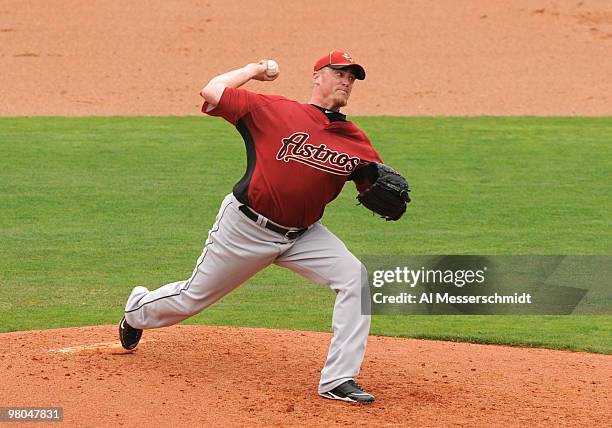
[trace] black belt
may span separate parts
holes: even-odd
[[[292,240],[297,238],[306,232],[307,229],[291,230],[274,224],[269,221],[265,220],[263,226],[268,229],[280,234],[287,238],[287,239]],[[238,208],[243,214],[256,223],[258,220],[258,214],[256,213],[246,205],[242,205]]]

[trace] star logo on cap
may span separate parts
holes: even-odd
[[[343,56],[347,61],[352,62],[353,62],[353,60],[349,53],[344,53]]]

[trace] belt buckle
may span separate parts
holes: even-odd
[[[288,230],[284,235],[285,238],[291,240],[297,238],[297,236],[294,238],[290,237],[297,233],[298,232],[294,231]]]

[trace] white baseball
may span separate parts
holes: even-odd
[[[279,72],[279,67],[277,62],[273,60],[267,60],[267,64],[266,75],[270,77],[277,75]]]

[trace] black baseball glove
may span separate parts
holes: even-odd
[[[359,169],[354,179],[373,183],[368,188],[360,192],[357,198],[359,203],[388,221],[395,221],[399,220],[406,210],[408,204],[411,200],[408,193],[410,190],[407,180],[395,170],[387,165],[374,162],[370,163]]]

